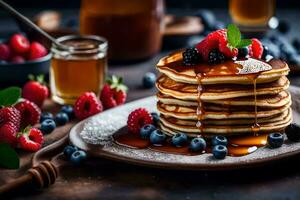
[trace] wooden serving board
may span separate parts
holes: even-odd
[[[155,96],[149,97],[129,103],[101,113],[85,120],[79,123],[72,128],[69,135],[69,139],[72,144],[88,152],[89,155],[96,157],[110,159],[138,165],[160,168],[190,170],[218,170],[233,169],[251,167],[262,165],[300,154],[300,142],[296,143],[293,143],[286,141],[282,147],[277,149],[271,149],[267,147],[260,148],[253,153],[245,156],[237,157],[227,157],[223,160],[217,160],[213,158],[212,154],[205,154],[193,156],[158,152],[148,149],[136,149],[123,146],[116,144],[110,136],[126,125],[127,115],[133,110],[140,107],[144,107],[151,111],[155,111],[157,101]],[[293,107],[293,115],[294,121],[300,123],[300,89],[296,87],[291,86],[290,91],[292,95]]]

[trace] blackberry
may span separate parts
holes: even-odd
[[[199,64],[201,60],[201,57],[197,49],[195,48],[190,48],[186,49],[183,53],[183,61],[184,65],[189,66]]]
[[[218,49],[214,49],[210,51],[208,56],[208,60],[209,64],[217,64],[221,63],[225,61],[225,57],[223,53],[221,53]]]
[[[238,58],[246,58],[248,56],[249,52],[249,51],[248,47],[241,47],[243,48],[239,48],[238,51]]]

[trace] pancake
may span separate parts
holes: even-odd
[[[226,136],[235,135],[243,135],[251,133],[253,133],[251,126],[247,125],[243,125],[233,126],[235,125],[228,126],[224,125],[222,126],[218,126],[208,125],[204,127],[203,127],[201,135],[205,137],[210,137],[214,135],[221,134]],[[196,137],[200,135],[200,130],[196,126],[192,126],[180,125],[171,123],[163,118],[162,116],[160,126],[163,131],[170,135],[173,135],[179,132],[183,132],[187,134],[189,137]],[[261,133],[265,132],[269,132],[278,131],[284,129],[287,125],[291,123],[292,119],[291,109],[288,109],[288,114],[281,120],[273,122],[260,123],[260,131]]]
[[[205,102],[207,101],[229,99],[238,97],[253,96],[254,93],[253,85],[224,84],[222,85],[211,85],[205,86],[205,90],[201,93],[201,100]],[[166,95],[171,96],[178,99],[187,100],[197,101],[198,97],[197,85],[181,83],[175,81],[164,75],[163,75],[158,78],[156,85],[158,89],[162,94]],[[262,84],[257,84],[256,89],[256,96],[263,95],[268,95],[277,94],[284,90],[286,90],[289,86],[289,80],[284,76],[270,83]]]
[[[259,107],[274,107],[274,108],[283,106],[289,102],[287,101],[291,101],[291,96],[288,92],[284,90],[277,94],[269,95],[261,95],[257,97],[257,100],[256,105]],[[231,105],[232,106],[254,106],[255,102],[253,101],[253,97],[240,97],[236,98],[229,99],[215,100],[207,100],[206,102],[227,106]],[[198,102],[196,101],[191,101],[193,100],[188,101],[174,98],[174,97],[162,94],[160,91],[157,95],[158,100],[162,103],[165,104],[177,105],[188,106],[198,106]]]
[[[255,113],[253,108],[253,111],[245,111],[241,110],[235,111],[206,111],[205,109],[205,114],[203,115],[203,119],[226,119],[247,118],[256,118],[254,117],[260,118],[273,116],[283,112],[288,109],[290,108],[291,102],[290,100],[287,104],[281,107],[275,109],[269,110],[257,110],[257,113]],[[197,107],[174,105],[169,105],[158,102],[157,104],[157,108],[160,113],[166,116],[169,116],[174,117],[180,119],[196,120],[198,119],[197,112]]]
[[[262,61],[250,58],[242,61],[237,61],[233,62],[231,61],[225,62],[215,66],[209,70],[205,71],[206,76],[201,80],[201,84],[205,85],[212,84],[236,83],[241,84],[252,84],[253,80],[249,74],[241,74],[239,70],[245,67],[259,68],[269,66],[271,70],[264,71],[259,74],[256,79],[257,83],[266,83],[274,81],[283,76],[287,75],[289,71],[289,67],[285,62],[278,59],[273,59],[266,63]],[[162,58],[157,65],[157,69],[163,74],[178,82],[192,84],[198,84],[197,76],[197,69],[205,70],[205,65],[193,66],[184,66],[182,60],[182,51],[179,51],[168,56]],[[214,72],[218,71],[217,74]]]

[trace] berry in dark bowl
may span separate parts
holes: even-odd
[[[177,147],[181,147],[185,145],[186,144],[188,139],[186,134],[182,133],[177,133],[172,137],[172,141],[171,139],[173,145]]]
[[[270,148],[277,148],[281,147],[284,141],[284,137],[283,134],[279,133],[272,133],[268,135],[267,141]]]
[[[73,107],[70,105],[64,105],[63,107],[62,105],[61,112],[62,112],[66,113],[68,115],[69,119],[73,119],[75,116]]]
[[[62,125],[61,126],[66,124],[69,120],[69,118],[67,114],[63,112],[59,112],[55,117],[55,120],[58,125]]]
[[[41,130],[43,134],[48,134],[52,132],[56,127],[56,124],[54,120],[52,119],[48,119],[44,120],[41,124],[40,130]]]
[[[154,130],[150,135],[150,141],[153,145],[158,146],[162,146],[163,142],[164,143],[166,139],[166,134],[160,130],[158,129]]]
[[[53,114],[49,112],[43,112],[40,117],[40,122],[41,124],[44,120],[48,119],[52,119],[53,120],[54,118]]]

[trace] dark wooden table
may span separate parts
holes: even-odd
[[[262,168],[237,170],[233,171],[212,172],[180,171],[164,170],[133,166],[122,163],[101,159],[89,159],[82,167],[76,167],[67,164],[60,171],[60,175],[55,184],[48,189],[43,190],[31,191],[26,187],[22,190],[14,193],[6,199],[26,199],[34,200],[45,199],[49,200],[60,199],[153,199],[260,199],[300,199],[300,165],[299,156],[277,163],[268,165]],[[128,101],[155,94],[155,89],[142,89],[141,82],[143,74],[148,71],[155,71],[154,67],[160,57],[167,53],[162,53],[149,60],[135,64],[109,66],[109,73],[118,75],[124,77],[126,83],[129,87]],[[10,181],[24,173],[30,165],[30,154],[19,151],[19,154],[22,158],[21,163],[22,167],[18,171],[0,169],[0,184]],[[59,129],[52,135],[47,136],[47,143],[50,143],[68,132],[70,126]],[[281,14],[287,19],[297,21],[297,15],[298,11],[291,12],[282,10]],[[12,22],[1,17],[0,22],[6,21],[0,25],[1,32],[7,32],[7,28],[11,31],[16,30],[6,24]],[[290,77],[292,84],[300,86],[300,77]],[[224,11],[217,11],[217,16],[228,21],[228,16],[225,17]],[[297,28],[292,31],[291,35],[297,35],[298,26],[294,26]],[[58,106],[51,106],[50,110],[57,110]]]

